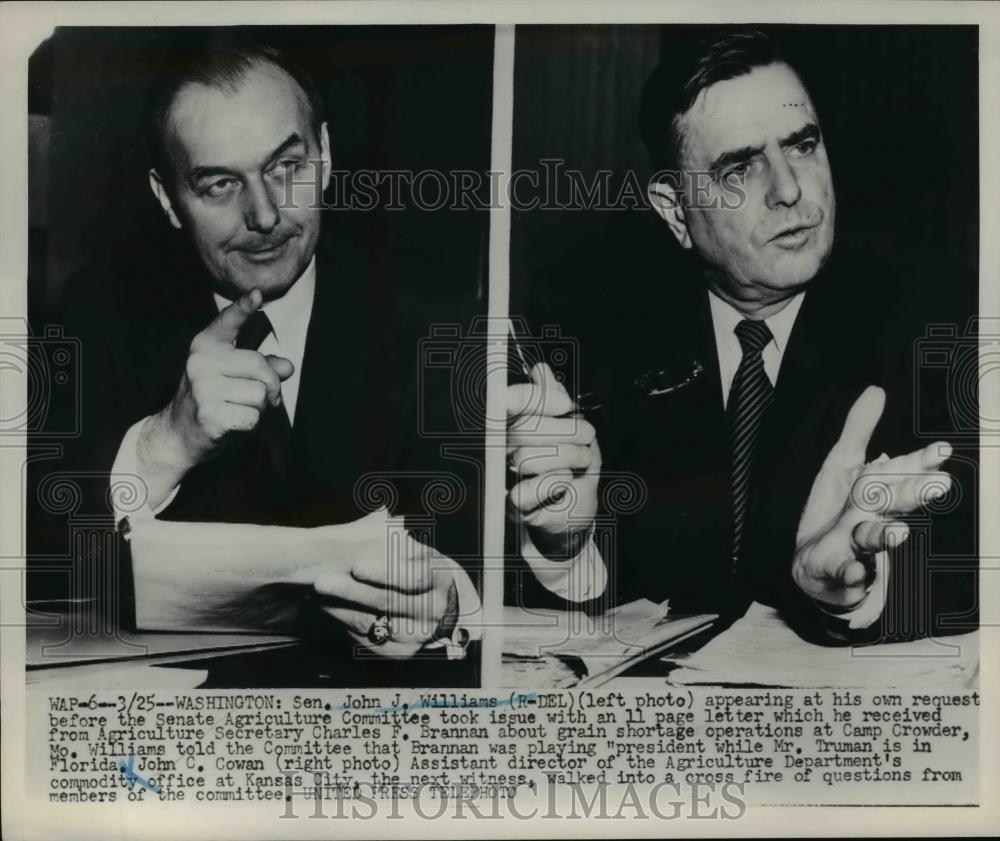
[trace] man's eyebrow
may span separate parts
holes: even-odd
[[[291,148],[298,145],[304,145],[304,141],[297,132],[293,132],[270,154],[266,160],[267,164],[273,161]]]
[[[763,146],[748,146],[737,149],[724,152],[712,161],[709,167],[710,172],[717,172],[726,167],[736,164],[746,162],[763,151]]]
[[[814,123],[809,123],[781,140],[779,144],[782,148],[786,148],[795,146],[807,140],[819,140],[821,135],[819,128]]]
[[[205,178],[219,176],[234,176],[239,174],[227,167],[217,166],[199,166],[192,169],[189,176],[192,182],[196,182]],[[298,132],[293,132],[277,147],[265,158],[265,166],[293,147],[305,144]]]
[[[196,182],[203,179],[220,175],[229,176],[239,175],[236,172],[225,167],[217,166],[199,166],[192,169],[189,176],[191,182]]]
[[[709,166],[710,172],[717,172],[729,166],[745,162],[763,151],[763,146],[749,146],[724,152],[717,157]],[[821,135],[817,125],[809,123],[779,141],[780,148],[787,148],[795,146],[807,140],[819,140]]]

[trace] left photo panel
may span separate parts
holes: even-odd
[[[60,27],[37,48],[29,62],[29,246],[27,370],[45,387],[29,389],[26,483],[26,675],[28,683],[92,688],[477,687],[481,682],[483,517],[490,181],[494,27],[493,26]]]

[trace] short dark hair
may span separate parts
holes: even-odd
[[[679,170],[683,139],[678,121],[692,106],[700,93],[713,84],[748,74],[754,69],[784,61],[778,46],[771,37],[757,29],[744,27],[715,28],[712,33],[693,42],[689,38],[677,44],[651,74],[644,86],[640,100],[639,121],[642,138],[656,170]]]
[[[165,142],[166,125],[170,109],[181,90],[188,85],[198,84],[224,91],[235,92],[247,74],[262,65],[270,65],[283,71],[293,78],[305,94],[310,106],[312,127],[317,137],[324,118],[324,103],[320,90],[308,73],[300,67],[283,51],[270,45],[248,42],[215,43],[190,45],[171,51],[169,63],[164,74],[154,85],[148,105],[147,123],[148,141],[153,165],[164,178],[170,178],[169,158]]]

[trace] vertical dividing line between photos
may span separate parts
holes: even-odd
[[[483,636],[481,671],[483,687],[497,687],[500,682],[504,564],[506,409],[505,402],[507,338],[506,324],[509,310],[509,287],[510,208],[504,193],[506,180],[503,176],[491,175],[491,189],[497,193],[491,196],[489,236],[489,282],[487,346],[487,396],[485,440],[485,473],[483,537]],[[509,173],[512,163],[514,45],[514,25],[497,25],[494,32],[491,173]]]

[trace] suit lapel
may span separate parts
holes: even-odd
[[[305,519],[332,522],[352,519],[360,513],[353,493],[357,479],[381,462],[377,449],[378,425],[385,416],[379,409],[385,398],[385,384],[377,372],[386,362],[386,348],[377,328],[388,316],[377,304],[367,300],[366,290],[369,286],[369,264],[349,245],[338,239],[317,250],[317,280],[313,309],[307,334],[299,394],[293,427],[289,473],[289,492],[302,506]]]
[[[850,406],[843,403],[855,389],[854,384],[858,381],[861,359],[857,351],[858,343],[845,333],[844,326],[853,323],[843,312],[843,296],[839,295],[831,269],[824,269],[809,287],[784,352],[772,404],[759,443],[763,457],[787,462],[789,458],[800,459],[808,455],[807,463],[800,463],[798,473],[816,461],[816,470],[838,434]]]
[[[799,518],[821,464],[838,437],[851,402],[860,394],[862,356],[856,350],[858,343],[845,333],[844,325],[853,323],[844,313],[844,302],[830,265],[810,285],[784,351],[773,401],[762,427],[755,457],[748,522],[754,536],[748,539],[746,558],[755,578],[754,588],[758,599],[775,600],[774,588],[786,580]]]
[[[728,475],[729,455],[729,433],[722,396],[721,378],[714,329],[708,295],[704,288],[699,286],[694,292],[688,306],[680,311],[694,314],[692,319],[682,323],[683,346],[701,367],[702,373],[688,395],[679,394],[684,398],[685,439],[699,452],[698,460],[703,470],[714,472],[720,470]]]
[[[719,583],[728,572],[728,548],[732,517],[729,472],[729,434],[722,401],[718,359],[708,298],[703,287],[693,286],[674,291],[674,298],[660,310],[660,317],[672,326],[669,334],[658,333],[653,340],[661,359],[676,360],[681,368],[696,360],[702,372],[690,385],[665,395],[646,397],[628,424],[629,435],[631,449],[628,461],[646,481],[650,500],[641,516],[648,530],[664,532],[673,549],[689,555],[683,562],[698,570],[698,579]],[[662,573],[675,581],[691,574],[678,568],[676,559],[668,553],[661,562],[669,567]]]

